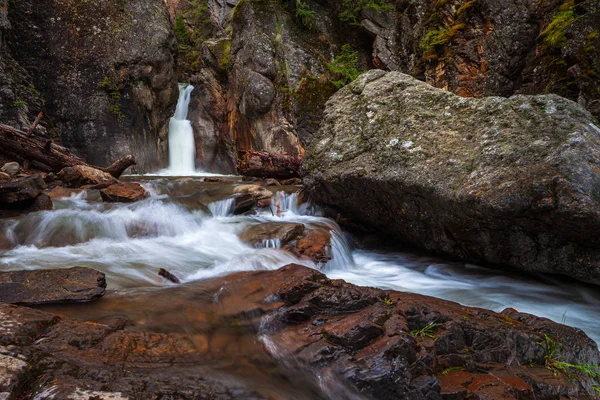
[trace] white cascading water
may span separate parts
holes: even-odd
[[[169,125],[169,172],[173,175],[191,175],[195,173],[195,143],[191,121],[187,120],[189,106],[192,90],[195,88],[191,85],[179,84],[180,93],[175,114],[170,120]]]
[[[353,248],[336,222],[320,216],[320,210],[300,201],[296,193],[276,192],[273,199],[273,209],[250,215],[233,215],[234,198],[217,193],[201,208],[190,208],[189,202],[179,203],[189,196],[218,190],[216,186],[199,186],[197,181],[182,182],[166,179],[152,179],[143,184],[151,193],[151,197],[136,203],[111,204],[99,201],[82,193],[76,196],[56,200],[54,210],[28,214],[17,219],[0,219],[0,270],[63,268],[77,265],[94,268],[109,274],[111,289],[169,284],[157,275],[157,267],[164,267],[185,282],[209,278],[238,271],[274,269],[290,263],[300,263],[315,267],[310,261],[300,260],[283,250],[279,241],[266,241],[254,246],[242,242],[238,235],[249,226],[269,222],[287,222],[302,223],[311,228],[329,230],[332,235],[331,253],[334,258],[320,269],[331,279],[344,279],[355,284],[420,293],[498,311],[511,307],[581,328],[600,343],[600,328],[597,323],[600,313],[600,293],[594,288],[547,277],[540,279],[487,269],[464,263],[444,261],[431,256],[406,252],[367,251]],[[275,213],[275,205],[279,206],[281,214]]]

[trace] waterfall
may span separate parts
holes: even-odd
[[[169,127],[169,172],[174,175],[187,175],[195,173],[195,145],[191,121],[187,120],[187,117],[191,94],[194,87],[190,85],[179,84],[180,93],[175,114],[170,120]]]

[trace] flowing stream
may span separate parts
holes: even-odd
[[[0,270],[10,270],[72,267],[77,265],[95,268],[107,274],[109,289],[119,289],[172,285],[157,275],[158,268],[165,268],[186,282],[195,281],[239,271],[273,269],[295,262],[314,267],[309,261],[299,260],[279,248],[280,244],[273,241],[256,248],[240,241],[238,234],[251,225],[272,221],[298,222],[331,230],[333,234],[332,247],[333,259],[321,269],[331,278],[340,278],[356,284],[420,293],[497,311],[510,307],[581,328],[596,341],[600,341],[600,295],[596,288],[561,278],[527,275],[496,270],[459,262],[452,262],[408,251],[392,253],[375,249],[362,249],[354,247],[335,222],[320,216],[317,208],[301,203],[291,187],[275,193],[284,210],[279,218],[267,210],[257,215],[237,216],[231,215],[233,188],[242,181],[231,183],[206,183],[197,178],[178,179],[163,177],[147,177],[139,180],[152,194],[150,198],[133,204],[104,203],[94,191],[82,192],[76,196],[55,201],[55,210],[30,214],[16,219],[0,221],[0,250]]]

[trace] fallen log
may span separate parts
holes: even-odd
[[[0,152],[16,155],[26,160],[30,160],[47,166],[54,171],[58,172],[64,168],[79,165],[89,166],[103,171],[109,173],[116,178],[119,178],[126,168],[136,164],[135,158],[131,155],[123,157],[107,167],[101,167],[90,165],[67,149],[57,145],[48,140],[40,141],[12,127],[0,123]]]
[[[238,173],[244,176],[251,176],[261,178],[265,178],[286,179],[299,177],[300,166],[303,159],[285,154],[277,154],[264,151],[244,150],[239,150],[237,154],[238,158],[236,169]]]

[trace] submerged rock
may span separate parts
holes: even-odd
[[[283,245],[284,245],[291,241],[296,239],[304,233],[305,228],[304,224],[298,223],[270,222],[251,226],[239,235],[241,240],[255,246],[268,241],[276,241]]]
[[[566,274],[580,280],[600,284],[600,240],[595,233],[600,229],[600,130],[589,113],[575,103],[554,95],[501,98],[466,99],[435,88],[401,73],[376,71],[366,73],[331,98],[318,137],[308,149],[304,163],[305,183],[316,201],[335,207],[360,222],[424,249],[468,260],[509,266],[528,271]]]
[[[149,194],[139,183],[128,182],[111,185],[104,189],[99,190],[103,200],[109,202],[135,202],[146,198]]]
[[[21,271],[0,272],[0,302],[27,305],[31,305],[66,302],[76,302],[91,301],[104,295],[106,286],[105,275],[95,270],[80,267],[65,269]]]
[[[318,229],[311,229],[296,241],[283,247],[283,249],[302,259],[307,259],[312,261],[318,265],[323,265],[332,259],[331,233],[327,231]]]

